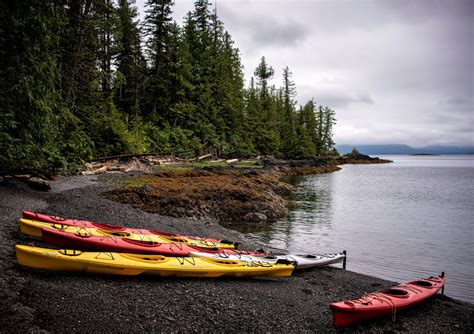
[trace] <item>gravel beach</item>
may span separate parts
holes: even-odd
[[[16,180],[5,180],[0,185],[0,333],[27,332],[77,333],[192,332],[318,332],[423,333],[474,333],[474,305],[438,295],[421,305],[397,315],[395,323],[389,317],[345,329],[333,329],[329,303],[359,297],[364,293],[391,287],[395,283],[345,270],[329,267],[297,272],[290,278],[205,279],[187,279],[148,277],[116,277],[93,275],[45,272],[21,268],[16,264],[14,248],[15,243],[26,244],[36,240],[20,234],[17,221],[23,209],[72,218],[80,218],[97,222],[220,238],[241,242],[241,249],[267,248],[263,245],[251,245],[240,233],[226,229],[214,221],[173,218],[149,213],[102,198],[101,193],[117,186],[105,181],[111,176],[76,176],[62,178],[51,182],[52,192],[37,192]],[[350,270],[350,257],[347,264]]]

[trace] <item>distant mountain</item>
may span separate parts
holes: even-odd
[[[350,153],[354,147],[362,154],[371,155],[401,155],[424,154],[443,154],[447,155],[451,154],[474,154],[474,146],[459,147],[451,146],[443,146],[439,145],[422,147],[417,147],[415,148],[407,145],[401,144],[375,145],[350,145],[345,144],[341,145],[336,145],[336,148],[340,154]]]

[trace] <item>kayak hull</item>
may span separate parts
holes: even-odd
[[[100,224],[95,222],[64,218],[55,216],[51,216],[39,213],[23,210],[22,213],[23,219],[36,221],[53,224],[58,224],[91,229],[97,229],[143,235],[159,236],[164,238],[173,239],[174,242],[183,242],[188,239],[188,243],[193,243],[197,246],[204,247],[213,247],[234,249],[237,245],[237,243],[224,240],[211,239],[194,236],[188,236],[170,233],[154,231],[153,230],[129,228],[121,226],[106,224]],[[33,236],[40,237],[40,230],[31,230]]]
[[[250,262],[255,261],[265,261],[275,263],[284,261],[296,263],[296,269],[308,269],[331,264],[342,261],[346,256],[342,253],[337,253],[318,255],[276,255],[256,256],[241,254],[234,254],[224,253],[214,254],[207,252],[190,251],[190,256],[218,259],[223,259],[221,258],[236,260],[246,261]]]
[[[294,268],[292,265],[264,263],[257,265],[241,261],[203,259],[184,257],[168,257],[157,255],[128,254],[111,252],[85,252],[74,250],[57,250],[20,245],[16,245],[16,255],[18,264],[25,267],[51,271],[81,272],[101,274],[130,276],[143,275],[187,277],[220,277],[224,276],[239,277],[264,276],[290,276]]]
[[[155,254],[169,256],[173,256],[188,257],[191,251],[202,252],[212,252],[212,254],[228,253],[231,254],[261,254],[230,249],[215,249],[195,247],[187,244],[173,243],[162,243],[146,240],[136,240],[108,235],[97,236],[79,232],[75,234],[49,228],[42,228],[42,240],[46,243],[60,247],[86,250],[115,252],[141,254]]]
[[[333,313],[333,320],[334,326],[340,327],[354,325],[375,318],[391,316],[395,320],[397,313],[416,305],[435,295],[445,285],[445,278],[443,274],[437,277],[432,277],[399,285],[392,288],[365,295],[358,299],[338,302],[329,305]]]
[[[79,221],[74,225],[59,223],[54,223],[38,221],[23,218],[19,220],[20,226],[20,231],[25,234],[37,237],[42,239],[42,228],[49,228],[72,234],[85,234],[104,237],[109,237],[110,236],[135,240],[162,243],[166,243],[185,244],[205,248],[216,248],[235,249],[234,244],[210,241],[210,239],[194,239],[187,237],[160,233],[147,230],[127,228],[123,230],[115,230],[95,227],[89,224],[84,224]]]

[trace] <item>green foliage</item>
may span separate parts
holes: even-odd
[[[2,3],[0,10],[1,32],[0,75],[1,79],[0,105],[0,127],[1,131],[0,140],[2,151],[6,153],[2,158],[1,165],[3,170],[16,169],[39,169],[43,170],[62,169],[73,170],[89,153],[90,143],[79,127],[79,120],[72,115],[61,99],[59,62],[60,56],[60,34],[66,24],[59,5],[42,3],[32,7],[28,1]]]
[[[262,154],[291,158],[303,158],[334,153],[332,137],[335,114],[330,108],[316,105],[312,100],[297,110],[295,84],[288,66],[284,69],[282,88],[268,84],[276,73],[263,56],[248,87],[244,88],[243,70],[239,50],[208,1],[197,1],[181,27],[172,18],[173,0],[147,0],[145,21],[141,25],[134,2],[125,0],[54,0],[34,1],[19,0],[0,3],[0,124],[0,165],[3,170],[28,169],[76,171],[85,159],[107,155],[154,152],[163,153],[180,152],[189,158],[211,150],[225,157],[249,157]]]

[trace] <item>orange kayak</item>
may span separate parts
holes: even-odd
[[[394,321],[398,312],[411,307],[431,297],[444,287],[445,281],[444,272],[440,276],[417,280],[396,286],[392,288],[364,295],[358,299],[338,302],[329,305],[333,313],[333,320],[334,326],[348,326],[369,320],[375,318],[389,316],[391,315]]]

